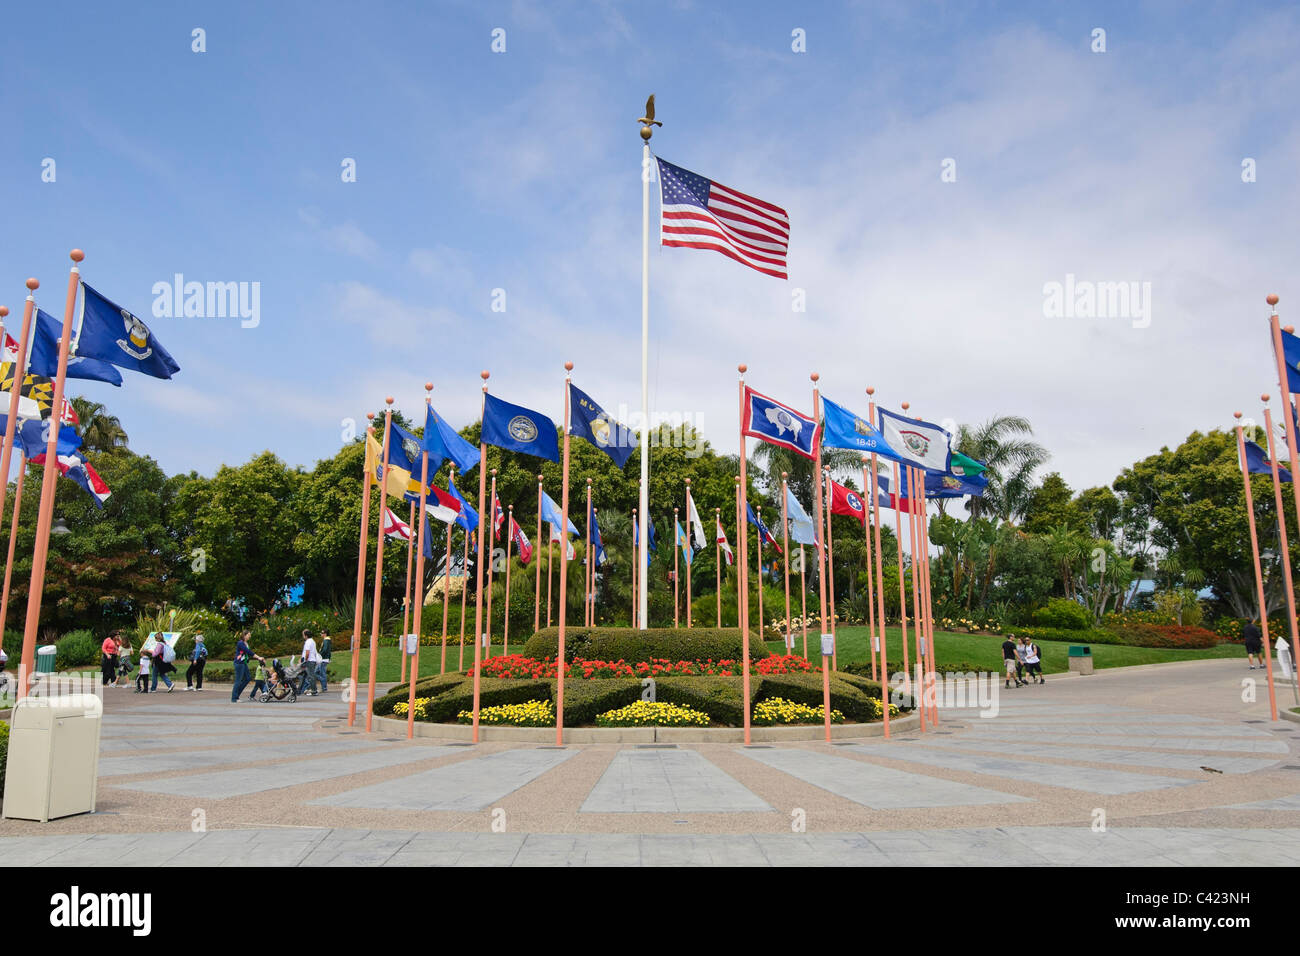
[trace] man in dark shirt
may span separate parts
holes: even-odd
[[[1007,634],[1002,646],[1005,675],[1005,687],[1009,689],[1014,678],[1016,687],[1023,686],[1024,682],[1019,675],[1019,661],[1016,651],[1017,645],[1013,635]]]
[[[1260,658],[1258,663],[1261,668],[1264,664],[1262,653],[1262,633],[1253,620],[1245,625],[1242,632],[1249,663],[1249,669],[1254,670],[1256,666],[1256,657]]]

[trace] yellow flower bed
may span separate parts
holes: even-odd
[[[824,709],[790,701],[779,697],[773,697],[762,701],[754,705],[752,713],[752,724],[760,726],[815,723],[822,723],[824,719]],[[843,713],[837,710],[831,710],[831,723],[843,723],[845,719]]]
[[[550,700],[492,706],[479,709],[479,724],[516,726],[523,727],[539,727],[554,726],[556,722],[556,714],[554,705]],[[473,710],[465,710],[458,714],[459,723],[470,724],[473,720]]]
[[[597,716],[596,721],[597,726],[606,727],[668,726],[709,726],[709,716],[690,707],[662,702],[637,701],[621,708],[608,711]]]
[[[428,720],[427,708],[432,698],[425,698],[416,698],[415,702],[414,713],[416,720]],[[408,703],[405,701],[400,701],[394,705],[392,713],[396,717],[407,718],[408,710]]]
[[[868,699],[868,709],[871,711],[869,720],[881,720],[883,715],[881,701],[875,698]],[[891,703],[889,706],[889,714],[891,718],[898,717],[900,713],[899,708],[895,705]]]

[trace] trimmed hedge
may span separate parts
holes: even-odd
[[[1067,642],[1077,644],[1098,644],[1117,645],[1125,643],[1119,635],[1113,632],[1098,628],[1092,628],[1084,630],[1075,630],[1041,627],[1009,628],[1003,639],[1012,634],[1017,638],[1021,636],[1028,636],[1035,641]]]
[[[823,705],[823,682],[821,674],[802,673],[796,674],[765,676],[755,701],[776,697],[781,697],[796,703],[819,707]],[[844,676],[833,673],[830,680],[830,697],[832,710],[839,710],[851,722],[866,722],[872,720],[874,716],[869,700],[873,697],[879,700],[879,687],[875,684],[875,693],[870,694],[856,683],[864,679],[853,677],[855,683],[851,683]],[[869,679],[865,684],[874,685]]]
[[[554,699],[548,681],[528,681],[482,678],[480,682],[480,707]],[[460,711],[473,709],[473,680],[468,680],[453,689],[432,697],[427,707],[427,721],[437,723],[456,723]]]
[[[570,663],[576,657],[592,660],[623,661],[634,664],[657,659],[682,660],[740,660],[743,653],[742,635],[738,628],[652,628],[643,630],[627,627],[566,627],[565,660]],[[528,639],[520,653],[524,656],[539,659],[555,659],[558,654],[558,628],[544,628]],[[750,642],[751,658],[769,656],[766,646],[755,637]]]
[[[1212,631],[1198,626],[1132,624],[1116,630],[1125,645],[1137,647],[1182,649],[1203,649],[1216,647],[1220,640],[1219,636]]]
[[[564,720],[566,725],[593,724],[600,713],[619,708],[638,700],[641,696],[641,680],[628,678],[608,678],[587,680],[566,680],[564,692]],[[557,681],[540,682],[548,686],[551,700],[555,700],[557,689]]]
[[[656,678],[656,700],[690,707],[708,714],[712,721],[730,726],[739,726],[743,725],[742,692],[743,677],[703,677],[669,676]],[[751,679],[751,700],[758,700],[758,691],[765,679],[752,674]]]
[[[466,676],[458,671],[421,678],[416,685],[416,698],[433,697],[445,693],[467,681]],[[397,702],[405,702],[409,700],[409,682],[394,687],[386,694],[375,701],[374,714],[383,716],[391,714],[394,706]],[[472,694],[472,680],[470,684]]]

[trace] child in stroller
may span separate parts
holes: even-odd
[[[287,700],[292,703],[296,701],[295,681],[301,671],[301,667],[291,664],[287,669],[278,658],[272,660],[267,682],[267,688],[260,697],[262,702]]]

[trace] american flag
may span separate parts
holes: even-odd
[[[765,274],[786,279],[789,220],[784,209],[729,188],[656,157],[661,185],[661,245],[715,250]]]

